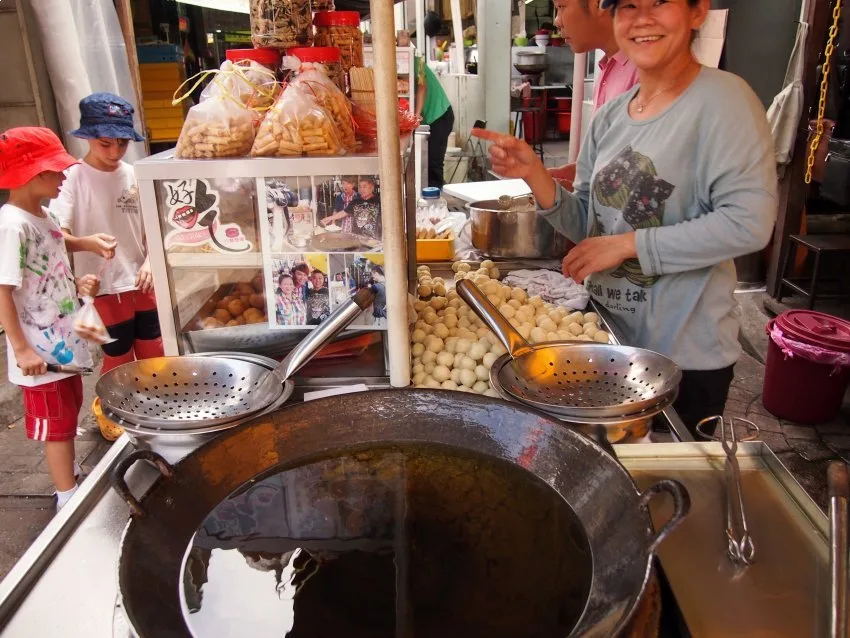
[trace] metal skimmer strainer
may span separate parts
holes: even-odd
[[[376,294],[371,289],[363,289],[339,307],[290,352],[273,370],[256,363],[224,357],[202,357],[198,356],[162,357],[137,361],[120,366],[104,374],[96,385],[96,392],[105,411],[132,424],[153,428],[182,430],[217,425],[241,419],[261,411],[276,401],[285,393],[291,394],[293,387],[290,377],[311,359],[325,344],[346,327],[372,303]]]
[[[531,345],[523,338],[475,285],[467,279],[457,282],[457,293],[499,338],[508,350],[509,354],[497,360],[491,368],[490,381],[494,389],[506,392],[519,401],[555,415],[589,418],[621,417],[650,411],[657,412],[667,407],[675,398],[681,378],[680,368],[669,358],[648,350],[624,346],[575,342],[553,342]]]

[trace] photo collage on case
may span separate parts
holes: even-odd
[[[352,328],[386,329],[386,299],[384,287],[380,185],[377,175],[356,175],[276,177],[259,180],[260,223],[263,247],[269,327],[283,329],[314,328],[360,289],[372,286],[377,294],[376,302],[352,323]]]

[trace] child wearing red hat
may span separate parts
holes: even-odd
[[[98,277],[90,275],[74,280],[66,250],[96,252],[109,259],[114,255],[114,240],[105,234],[68,239],[67,245],[57,219],[42,207],[42,202],[56,197],[65,178],[63,171],[76,163],[53,132],[46,128],[23,127],[8,130],[0,135],[0,189],[9,189],[9,200],[0,210],[0,319],[7,340],[9,381],[22,387],[27,438],[44,442],[47,463],[57,491],[57,510],[66,503],[77,488],[76,478],[80,468],[75,462],[74,441],[83,391],[80,376],[60,371],[62,366],[90,367],[92,362],[86,343],[75,334],[72,326],[73,316],[79,306],[77,295],[95,295],[98,287]]]
[[[51,203],[50,210],[56,214],[65,232],[77,236],[104,230],[117,240],[115,259],[105,268],[95,255],[82,255],[73,261],[76,275],[94,272],[101,272],[101,291],[95,302],[95,307],[106,325],[113,341],[102,346],[104,356],[101,374],[133,360],[163,356],[163,347],[153,287],[153,280],[147,253],[133,166],[122,160],[130,144],[145,139],[134,130],[134,107],[121,97],[108,93],[95,93],[82,99],[80,103],[80,127],[69,134],[88,141],[89,150],[81,162],[70,168],[58,198]]]

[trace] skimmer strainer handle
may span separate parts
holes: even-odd
[[[531,350],[531,346],[487,298],[485,294],[471,281],[464,279],[457,281],[456,289],[459,295],[496,335],[508,351],[512,358],[516,358]]]
[[[281,383],[286,381],[315,356],[321,348],[346,327],[374,302],[376,294],[371,288],[363,288],[338,308],[293,349],[275,368],[262,383],[270,382],[273,374]]]

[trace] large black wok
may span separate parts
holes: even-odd
[[[182,615],[179,594],[182,562],[195,531],[217,504],[250,480],[351,449],[420,443],[473,452],[522,467],[555,490],[574,512],[584,532],[592,557],[592,577],[583,614],[570,635],[614,637],[631,616],[648,580],[653,554],[660,542],[686,514],[690,504],[684,487],[674,481],[662,481],[641,494],[623,467],[595,442],[534,410],[508,402],[447,391],[397,390],[352,394],[296,405],[259,418],[223,433],[172,468],[149,452],[139,452],[125,460],[116,470],[116,488],[133,501],[122,478],[131,464],[140,458],[154,459],[165,474],[140,502],[132,503],[137,513],[126,526],[120,551],[119,584],[127,616],[141,638],[187,637],[191,635]],[[647,504],[659,492],[668,492],[675,500],[675,515],[661,530],[654,531]]]

